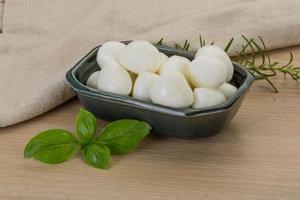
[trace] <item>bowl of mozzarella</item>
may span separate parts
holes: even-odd
[[[138,119],[148,123],[153,127],[153,132],[167,136],[187,139],[211,136],[221,131],[231,120],[238,110],[246,93],[254,80],[253,76],[239,64],[231,62],[230,58],[223,49],[215,45],[209,45],[199,48],[197,52],[190,52],[151,43],[144,40],[121,42],[109,41],[93,49],[85,56],[71,69],[66,73],[66,79],[77,95],[83,106],[98,118],[106,120],[131,119]]]

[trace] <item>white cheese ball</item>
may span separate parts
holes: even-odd
[[[168,56],[161,52],[160,51],[161,61],[161,66],[168,60]]]
[[[170,70],[174,70],[179,72],[183,74],[183,75],[189,83],[189,66],[191,62],[191,61],[184,57],[175,55],[167,59],[166,61],[160,69],[159,72],[159,74],[162,74],[167,72]]]
[[[121,52],[119,59],[119,63],[125,68],[129,71],[133,72],[138,74],[139,73],[147,71],[147,72],[151,72],[156,73],[159,68],[161,65],[161,55],[157,48],[153,45],[147,41],[139,40],[131,42],[127,45],[125,49]]]
[[[134,84],[133,93],[133,97],[142,100],[147,101],[151,101],[151,89],[154,82],[159,76],[156,74],[148,72],[143,72],[139,74]]]
[[[95,71],[97,72],[93,72],[89,77],[87,80],[86,85],[92,88],[97,89],[97,83],[100,71]]]
[[[220,87],[219,86],[217,90],[223,93],[224,95],[227,99],[233,95],[237,90],[238,89],[234,86],[228,83],[226,83],[222,84]]]
[[[176,71],[170,71],[167,73],[165,73],[159,76],[154,82],[151,91],[151,99],[154,103],[170,107],[177,108],[189,107],[193,102],[193,94],[192,90],[182,74],[180,72]]]
[[[99,49],[97,53],[97,58],[96,58],[98,65],[102,68],[106,66],[103,66],[103,57],[109,57],[114,60],[117,61],[119,58],[120,54],[126,46],[125,44],[115,41],[107,41],[109,42],[105,42]]]
[[[196,54],[195,58],[197,58],[199,56],[210,56],[215,57],[221,60],[226,64],[227,70],[227,79],[225,80],[229,81],[232,79],[234,71],[233,65],[231,61],[229,56],[228,55],[221,47],[214,45],[208,45],[201,48],[199,48]]]
[[[189,66],[189,74],[190,80],[193,86],[196,87],[201,87],[216,88],[223,84],[225,81],[226,83],[227,75],[227,68],[225,64],[217,58],[208,56],[198,56],[197,58],[193,60]]]
[[[104,54],[100,56],[99,56],[97,61],[101,69],[104,68],[112,66],[111,63],[113,62],[117,62],[116,59],[113,58]]]
[[[116,62],[115,61],[111,61],[110,65],[107,66],[109,67],[105,67],[100,71],[97,84],[97,88],[100,90],[117,94],[124,95],[128,95],[131,93],[132,87],[132,80],[130,75],[129,72],[122,67]]]
[[[192,107],[195,108],[203,108],[218,105],[224,103],[226,100],[225,96],[219,91],[215,89],[209,88],[197,88],[195,89],[194,90],[194,103]]]

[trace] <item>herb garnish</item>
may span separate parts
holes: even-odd
[[[109,160],[112,154],[122,154],[127,153],[135,148],[139,143],[143,139],[148,135],[151,129],[151,126],[145,122],[131,119],[125,119],[116,121],[109,124],[101,131],[99,135],[96,135],[97,129],[96,119],[94,115],[85,109],[81,109],[77,115],[76,119],[77,139],[71,132],[61,129],[53,129],[41,132],[32,138],[25,147],[24,154],[25,158],[32,158],[48,164],[56,164],[64,162],[75,156],[80,146],[80,148],[83,156],[86,163],[94,167],[102,169],[107,169],[109,166]]]

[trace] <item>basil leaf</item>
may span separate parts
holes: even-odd
[[[111,123],[104,128],[99,136],[96,140],[96,143],[100,144],[104,144],[110,149],[111,153],[121,154],[126,153],[130,151],[136,147],[140,141],[146,137],[149,133],[151,129],[151,126],[145,122],[139,121],[137,120],[125,119],[123,120],[119,120]]]
[[[96,124],[96,119],[94,115],[88,111],[84,109],[81,108],[76,118],[76,124],[77,134],[81,143],[84,144],[90,143],[93,139],[94,135],[95,134],[97,125]]]
[[[94,144],[89,144],[91,145],[87,145],[84,150],[84,158],[87,164],[88,164],[94,167],[102,169],[107,169],[109,165],[110,153],[110,152],[109,148],[104,145],[98,144],[100,145]]]
[[[74,156],[78,148],[78,142],[74,136],[69,132],[65,130],[59,129],[52,129],[40,133],[31,139],[25,148],[24,153],[24,158],[29,158],[33,157],[35,159],[45,163],[51,164],[55,164],[64,162],[68,160]]]

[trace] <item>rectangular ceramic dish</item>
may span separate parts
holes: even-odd
[[[82,104],[86,109],[95,114],[97,118],[111,121],[121,119],[138,119],[149,123],[152,127],[154,132],[162,135],[188,139],[189,138],[195,138],[211,136],[222,130],[224,126],[230,122],[238,110],[248,89],[251,85],[254,79],[252,75],[242,67],[234,62],[234,75],[231,83],[238,88],[237,92],[224,103],[216,106],[200,109],[184,108],[186,109],[176,109],[163,106],[138,100],[128,96],[123,96],[102,91],[87,87],[85,84],[90,74],[100,69],[96,61],[96,55],[100,46],[95,48],[83,58],[70,70],[66,73],[66,79],[77,95]],[[176,55],[183,56],[191,60],[195,57],[193,53],[163,46],[155,45],[159,50],[169,56]]]

